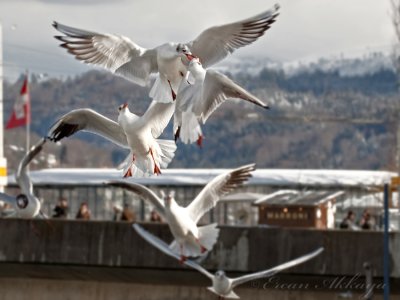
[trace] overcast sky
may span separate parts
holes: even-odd
[[[361,54],[367,50],[389,50],[395,40],[390,19],[390,0],[283,0],[277,1],[263,0],[97,0],[0,0],[0,19],[3,29],[3,55],[5,68],[4,75],[8,80],[14,80],[19,73],[26,69],[37,73],[42,72],[58,76],[73,74],[91,69],[75,60],[58,46],[58,42],[53,37],[57,32],[50,26],[53,20],[69,25],[98,32],[123,34],[141,46],[146,47],[153,47],[168,41],[186,42],[192,40],[203,30],[212,26],[240,20],[262,12],[278,2],[281,6],[281,13],[276,22],[263,37],[253,44],[234,52],[235,57],[245,56],[268,57],[274,60],[285,61],[304,60],[317,57],[343,54],[348,55]]]

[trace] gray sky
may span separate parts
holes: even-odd
[[[91,69],[75,60],[58,46],[58,42],[52,37],[58,33],[50,26],[53,20],[69,25],[98,32],[122,34],[130,38],[142,47],[153,47],[168,41],[186,42],[192,40],[203,30],[212,26],[240,20],[262,12],[278,2],[281,6],[281,14],[266,35],[253,44],[235,52],[234,57],[247,56],[267,57],[280,61],[293,61],[341,54],[354,55],[361,54],[367,50],[389,50],[395,40],[390,19],[390,7],[389,0],[283,0],[277,1],[263,0],[122,0],[0,0],[0,19],[3,29],[4,76],[10,80],[15,80],[17,75],[25,69],[38,73],[43,72],[53,75],[60,76],[71,74]]]

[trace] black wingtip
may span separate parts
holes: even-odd
[[[53,20],[52,26],[56,29],[58,29],[58,22],[54,21]]]

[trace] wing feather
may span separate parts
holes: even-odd
[[[279,5],[275,4],[273,8],[248,19],[220,26],[214,26],[204,31],[194,40],[188,44],[193,54],[200,58],[205,68],[218,62],[237,49],[252,43],[265,33],[275,21],[278,15]]]
[[[48,138],[55,142],[59,141],[64,138],[72,135],[79,131],[87,131],[99,135],[124,148],[129,148],[126,136],[123,130],[118,123],[90,109],[77,109],[70,112],[61,117],[50,129],[48,133]]]
[[[252,176],[251,172],[255,170],[255,164],[249,164],[251,165],[246,165],[233,170],[222,174],[216,177],[206,185],[203,189],[193,201],[185,208],[187,212],[194,222],[197,223],[198,221],[204,214],[206,212],[215,206],[218,200],[223,196],[231,192],[235,189],[239,187]]]
[[[66,49],[68,53],[74,55],[76,59],[88,64],[96,65],[104,68],[114,73],[143,86],[147,84],[150,74],[158,71],[157,58],[157,51],[154,49],[146,49],[141,47],[126,37],[117,35],[107,34],[102,34],[91,31],[84,30],[64,25],[54,21],[53,27],[65,35],[63,36],[55,36],[55,38],[62,42],[60,46]]]
[[[203,124],[217,108],[229,98],[239,98],[264,108],[268,110],[269,106],[252,94],[244,89],[220,72],[212,70],[208,70],[203,84],[202,97],[201,101],[195,101],[194,111],[197,116],[201,116]]]
[[[323,252],[325,248],[321,247],[316,250],[310,253],[287,262],[277,266],[270,269],[255,273],[246,275],[236,278],[232,280],[232,288],[239,285],[249,281],[267,277],[272,276],[277,273],[284,270],[295,266],[303,263],[317,256]]]
[[[144,115],[140,118],[140,122],[143,122],[143,125],[151,127],[151,131],[154,138],[158,138],[162,133],[174,114],[175,106],[175,102],[171,103],[161,103],[156,101],[152,101],[152,102],[147,110]]]
[[[181,260],[181,257],[177,254],[172,251],[166,243],[157,237],[147,231],[137,224],[133,224],[133,227],[139,235],[149,243],[158,249],[165,254],[178,260]],[[198,271],[212,280],[214,276],[198,264],[196,262],[189,260],[185,260],[184,264]]]
[[[145,201],[149,203],[154,206],[157,212],[166,221],[165,210],[162,200],[152,191],[148,188],[140,184],[124,181],[109,181],[111,182],[106,182],[106,184],[111,186],[123,188],[130,191],[135,193]]]

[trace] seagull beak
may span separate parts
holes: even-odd
[[[185,54],[189,61],[190,61],[195,58],[196,58],[198,57],[189,53],[185,53]]]
[[[128,103],[126,101],[122,106],[123,110],[124,109],[128,107]]]

